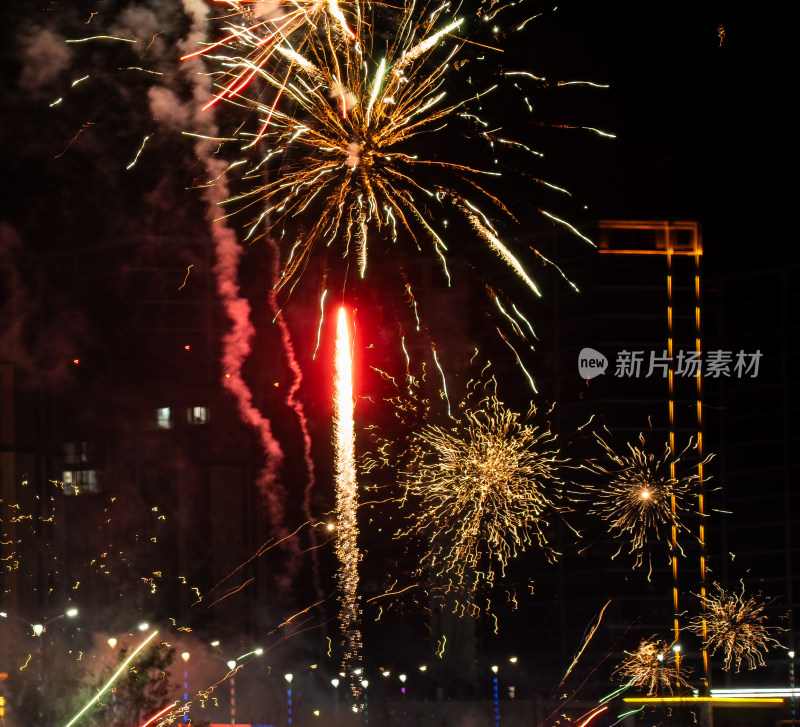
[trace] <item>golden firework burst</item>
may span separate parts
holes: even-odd
[[[588,469],[602,480],[599,484],[586,488],[591,498],[590,512],[597,515],[606,522],[612,535],[623,540],[617,555],[628,542],[629,553],[635,555],[634,568],[641,566],[652,542],[667,539],[673,527],[678,532],[688,530],[681,517],[692,508],[689,497],[699,483],[698,463],[688,463],[689,456],[698,450],[692,442],[681,452],[675,453],[667,445],[659,456],[649,451],[644,435],[640,433],[638,445],[627,443],[627,452],[616,452],[610,443],[596,433],[595,438],[604,450],[604,457],[587,465]],[[709,455],[701,463],[706,464],[714,455]]]
[[[556,435],[548,427],[530,424],[535,412],[523,418],[492,395],[485,398],[473,408],[465,408],[462,417],[447,428],[428,424],[412,438],[411,465],[401,475],[401,483],[405,491],[404,502],[412,508],[402,535],[420,535],[428,538],[429,546],[421,562],[444,581],[460,588],[474,589],[481,583],[492,584],[498,573],[502,576],[508,562],[535,542],[549,560],[559,555],[549,544],[546,532],[548,517],[561,511],[559,504],[564,485],[560,473],[566,462],[559,449]]]
[[[666,690],[672,693],[674,687],[689,686],[678,668],[675,654],[668,643],[655,638],[642,640],[637,650],[624,652],[626,657],[615,672],[623,680],[627,682],[629,686],[645,690],[649,697],[661,691]]]
[[[777,647],[783,646],[769,633],[781,630],[777,627],[766,626],[765,603],[752,596],[745,596],[744,583],[739,593],[725,591],[719,584],[714,584],[717,593],[700,596],[703,613],[693,618],[687,628],[703,638],[703,645],[713,656],[719,650],[725,657],[724,668],[727,672],[733,666],[739,671],[743,661],[749,670],[765,664],[762,654],[767,652],[770,646]]]

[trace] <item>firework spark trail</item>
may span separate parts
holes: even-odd
[[[328,17],[335,21],[330,24],[340,37],[351,42],[356,39],[337,0],[292,0],[283,4],[275,0],[258,0],[246,3],[238,0],[214,0],[214,3],[227,5],[232,12],[228,17],[237,17],[238,24],[231,23],[226,26],[224,36],[215,42],[201,42],[201,46],[184,55],[181,60],[186,61],[202,56],[208,56],[212,53],[231,53],[231,57],[226,59],[227,70],[224,77],[229,77],[221,91],[215,95],[203,106],[205,111],[223,99],[232,99],[240,95],[269,63],[275,53],[294,52],[285,45],[290,39],[300,47]]]
[[[398,536],[420,535],[430,539],[430,547],[421,562],[453,586],[474,590],[482,582],[492,585],[498,573],[502,575],[508,562],[535,541],[548,559],[555,559],[559,554],[549,545],[545,532],[548,514],[560,512],[557,502],[563,488],[560,471],[567,461],[561,457],[556,436],[550,430],[531,425],[493,396],[488,396],[472,408],[465,407],[463,419],[454,421],[449,429],[429,424],[415,434],[410,450],[410,464],[401,475],[405,501],[410,499],[419,505],[407,516],[409,524]]]
[[[778,627],[769,627],[765,625],[766,616],[763,612],[766,604],[753,597],[745,598],[743,582],[741,592],[737,594],[725,591],[719,584],[715,584],[717,593],[699,597],[705,613],[692,619],[688,626],[689,630],[705,639],[703,645],[713,656],[719,649],[725,656],[724,670],[729,671],[735,664],[736,672],[740,670],[743,660],[750,670],[766,665],[762,655],[770,646],[781,647],[780,643],[770,635],[770,630],[779,631]]]
[[[277,480],[278,470],[283,460],[283,452],[272,432],[271,422],[253,405],[253,395],[243,376],[242,370],[244,362],[252,350],[251,343],[255,330],[250,320],[250,305],[246,298],[241,297],[238,279],[238,271],[242,250],[234,230],[223,220],[217,218],[218,205],[229,196],[224,162],[213,158],[214,142],[201,138],[195,145],[195,153],[204,165],[209,180],[214,180],[205,190],[204,198],[208,205],[207,215],[215,247],[216,261],[214,268],[218,291],[224,308],[232,324],[232,329],[223,337],[223,385],[235,398],[243,421],[253,427],[257,433],[267,462],[258,479],[258,486],[267,503],[272,526],[279,535],[285,530],[284,519],[283,488]],[[191,20],[191,27],[183,45],[193,48],[205,39],[208,9],[199,0],[183,0],[184,10]],[[184,69],[193,86],[195,104],[199,105],[211,96],[211,83],[201,61],[196,59],[187,63]],[[216,136],[217,129],[212,117],[194,109],[194,122],[209,136]]]
[[[361,636],[359,628],[359,604],[357,591],[359,579],[358,565],[360,558],[357,541],[358,532],[357,513],[358,498],[355,463],[355,445],[353,399],[352,364],[347,315],[344,308],[339,309],[335,349],[334,406],[334,428],[337,526],[336,552],[339,560],[339,585],[341,604],[341,616],[340,620],[344,641],[343,667],[349,678],[353,696],[357,699],[360,693],[360,685],[353,675],[353,668],[360,658]]]
[[[611,601],[608,601],[603,607],[596,617],[596,621],[591,626],[585,636],[582,644],[572,662],[565,673],[556,689],[557,690],[561,687],[579,661],[581,656],[599,627],[604,613],[607,607],[610,605]]]
[[[100,698],[112,685],[145,646],[159,633],[156,629],[142,642],[136,648],[120,666],[92,699],[63,727],[70,727],[76,723]]]
[[[630,554],[635,554],[634,568],[641,567],[653,539],[661,541],[663,532],[670,533],[673,527],[679,532],[689,530],[680,517],[689,506],[689,494],[699,481],[697,464],[682,467],[684,475],[671,476],[671,465],[680,465],[686,453],[696,451],[696,445],[691,442],[680,452],[674,454],[668,445],[660,456],[648,453],[644,435],[639,436],[640,447],[628,442],[628,452],[618,453],[601,435],[595,434],[596,440],[604,450],[605,456],[602,462],[594,461],[585,468],[604,479],[600,485],[587,487],[587,492],[592,499],[590,510],[606,522],[612,535],[628,541]],[[714,455],[709,455],[701,463],[706,464]],[[623,543],[613,558],[623,551]],[[677,508],[671,508],[673,497]]]
[[[176,708],[177,704],[169,704],[164,707],[157,712],[139,726],[140,727],[149,727],[155,723],[159,719],[165,715],[169,712]]]

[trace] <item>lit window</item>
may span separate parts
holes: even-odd
[[[85,470],[66,470],[62,472],[62,477],[64,488],[64,494],[72,496],[99,492],[97,474],[96,470],[90,469]]]
[[[156,410],[156,424],[159,429],[172,429],[172,419],[170,407],[161,407]]]
[[[193,425],[207,424],[208,420],[208,408],[204,406],[195,406],[187,408],[187,423]]]

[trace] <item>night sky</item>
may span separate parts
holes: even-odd
[[[530,25],[523,44],[511,39],[507,58],[548,78],[589,80],[610,85],[609,90],[576,87],[543,94],[539,102],[545,121],[593,126],[616,134],[616,141],[577,131],[547,136],[546,178],[569,189],[580,203],[567,211],[575,219],[586,204],[588,219],[620,217],[698,219],[704,227],[709,273],[716,265],[745,267],[762,257],[775,262],[777,245],[753,244],[754,238],[777,240],[784,236],[776,227],[787,205],[786,187],[775,175],[785,157],[784,46],[771,17],[756,13],[754,17],[723,4],[596,2],[567,2]],[[176,45],[188,29],[177,2],[126,3],[110,2],[5,6],[3,30],[3,130],[8,142],[5,166],[9,189],[3,197],[3,220],[30,245],[75,246],[105,230],[124,233],[130,217],[159,231],[188,229],[197,195],[184,192],[203,177],[190,144],[178,131],[203,125],[186,110],[188,87],[175,67]],[[66,45],[63,40],[107,33],[139,39],[136,44],[102,41]],[[135,167],[126,172],[145,136],[153,134]],[[510,117],[516,115],[511,98],[506,100]]]

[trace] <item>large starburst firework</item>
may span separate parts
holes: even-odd
[[[253,17],[253,8],[241,3],[226,3],[251,17],[249,23],[233,27],[217,46],[200,51],[219,66],[219,97],[255,111],[259,118],[257,128],[239,132],[245,156],[231,165],[243,179],[247,190],[227,200],[237,210],[255,205],[259,211],[248,230],[248,238],[270,233],[285,243],[279,289],[303,272],[314,250],[330,248],[334,255],[353,262],[361,278],[367,273],[368,247],[380,241],[395,244],[401,236],[418,251],[427,245],[448,275],[447,217],[455,214],[474,233],[538,295],[539,290],[519,259],[501,239],[500,224],[515,224],[516,218],[490,187],[502,174],[498,159],[504,151],[542,156],[523,143],[504,137],[499,127],[481,118],[485,96],[497,90],[497,82],[480,82],[461,67],[465,48],[473,48],[463,37],[476,19],[457,15],[448,4],[407,3],[401,7],[353,2],[343,6],[331,1],[294,4],[278,19]],[[496,72],[499,80],[512,84],[544,82],[529,72]],[[452,138],[462,138],[474,147],[471,164]],[[540,210],[548,219],[581,233],[556,215]],[[286,31],[275,30],[275,23],[288,23]]]
[[[648,452],[644,434],[639,435],[639,445],[627,444],[627,452],[616,452],[610,443],[597,434],[596,438],[604,451],[604,459],[590,463],[587,468],[600,478],[601,483],[587,488],[592,500],[589,510],[603,519],[608,525],[611,534],[623,541],[617,553],[628,543],[629,553],[635,555],[634,569],[642,565],[647,551],[653,540],[666,539],[673,528],[678,532],[688,530],[681,517],[692,507],[689,498],[700,481],[698,463],[689,464],[687,455],[696,452],[696,447],[691,441],[682,452],[675,453],[667,445],[660,456]],[[708,455],[701,464],[707,463],[713,455]]]
[[[688,628],[703,639],[703,646],[713,655],[719,650],[725,656],[724,668],[727,672],[733,666],[739,671],[744,660],[750,670],[765,665],[762,653],[766,653],[770,646],[779,647],[783,646],[769,633],[780,628],[766,626],[765,603],[751,596],[745,597],[743,583],[740,594],[726,591],[718,584],[714,584],[717,593],[700,596],[703,613],[693,618]]]
[[[637,650],[631,652],[625,651],[626,658],[615,671],[629,686],[645,690],[649,697],[661,691],[666,690],[672,693],[676,687],[688,686],[677,665],[674,652],[667,643],[659,639],[651,638],[641,642]]]
[[[566,461],[560,453],[556,436],[548,427],[533,426],[492,395],[485,398],[473,408],[466,408],[461,418],[449,428],[428,424],[412,438],[412,463],[400,477],[405,491],[405,503],[413,509],[408,516],[409,525],[400,535],[423,535],[431,543],[421,562],[445,582],[459,588],[474,589],[481,583],[492,584],[498,572],[502,575],[508,561],[535,542],[550,560],[557,556],[546,537],[547,516],[561,510],[558,504],[563,486],[560,472]]]

